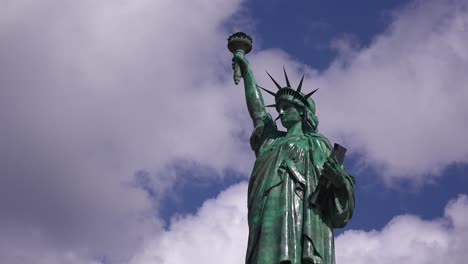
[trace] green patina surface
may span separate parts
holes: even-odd
[[[266,111],[260,88],[256,83],[249,61],[244,57],[252,48],[250,37],[242,33],[237,33],[230,37],[228,47],[234,55],[233,61],[234,79],[236,84],[243,78],[248,111],[253,121],[254,128],[250,141],[251,146],[256,155],[256,160],[250,180],[248,192],[248,214],[249,234],[246,258],[246,264],[313,263],[335,263],[333,229],[345,226],[352,216],[354,207],[354,178],[348,174],[338,158],[331,154],[332,148],[328,140],[317,131],[318,120],[315,114],[315,105],[311,97],[312,93],[302,93],[302,79],[296,88],[292,87],[285,72],[286,86],[282,87],[272,78],[277,88],[276,92],[266,91],[275,96],[275,104],[270,106],[277,109],[282,125],[287,129],[286,133],[278,130],[274,120]]]

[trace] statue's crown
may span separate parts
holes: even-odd
[[[315,89],[315,90],[307,94],[303,94],[301,91],[304,75],[302,77],[298,86],[296,90],[292,88],[285,70],[283,66],[283,68],[287,86],[282,88],[271,75],[267,72],[268,75],[275,84],[278,89],[279,90],[275,93],[260,86],[258,87],[275,97],[275,102],[278,102],[279,99],[283,99],[292,101],[296,100],[298,101],[308,108],[311,107],[315,108],[315,106],[311,105],[309,98],[319,89]],[[269,107],[276,107],[276,104],[266,106]]]

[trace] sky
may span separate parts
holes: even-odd
[[[264,70],[270,72],[281,84],[283,65],[293,85],[305,74],[303,92],[321,88],[314,95],[321,134],[349,149],[344,163],[348,172],[356,178],[356,208],[353,218],[345,228],[335,230],[337,263],[464,263],[468,256],[468,144],[465,136],[468,129],[468,0],[347,1],[213,0],[170,1],[130,0],[42,0],[0,0],[0,263],[77,264],[117,264],[240,263],[244,261],[247,237],[247,184],[255,158],[248,142],[253,128],[247,112],[242,86],[232,83],[231,55],[226,47],[228,35],[242,30],[253,37],[253,51],[247,55],[260,87],[274,87]],[[273,98],[265,95],[266,104],[273,103]]]

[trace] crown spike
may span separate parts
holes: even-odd
[[[270,94],[270,95],[275,96],[277,95],[275,93],[264,88],[258,85],[256,86],[263,90]]]
[[[303,75],[298,86],[297,91],[297,92],[301,92],[302,85],[303,83],[304,75]]]
[[[265,106],[266,107],[271,107],[276,108],[276,104],[273,104]]]
[[[274,82],[278,89],[281,89],[282,88],[274,79],[267,71],[266,72],[273,82]]]
[[[318,87],[317,89],[316,89],[313,91],[305,95],[304,97],[307,99],[319,89]]]
[[[287,87],[291,87],[287,74],[285,70],[285,67],[283,66],[284,73],[287,85]]]

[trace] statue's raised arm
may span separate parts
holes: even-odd
[[[257,86],[250,63],[245,56],[252,48],[252,39],[244,33],[240,32],[234,34],[229,38],[228,47],[231,52],[233,52],[234,57],[233,58],[234,80],[237,85],[241,77],[244,79],[245,94],[248,110],[255,127],[260,120],[261,120],[265,117],[266,113],[265,107],[262,95]]]

